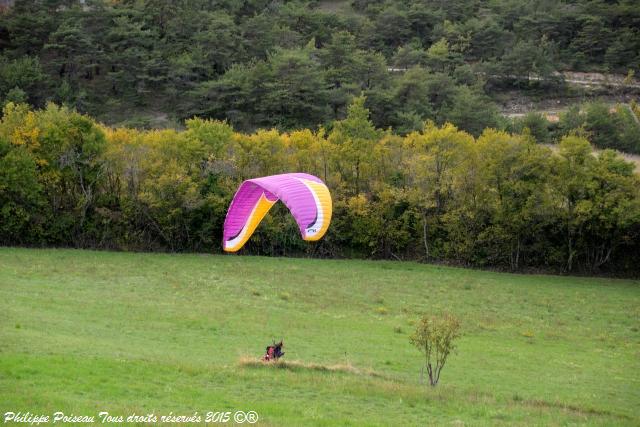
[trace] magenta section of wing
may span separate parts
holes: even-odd
[[[288,207],[299,226],[302,234],[307,226],[313,223],[317,212],[316,204],[313,195],[309,189],[300,178],[318,182],[319,179],[311,175],[300,173],[291,173],[289,174],[277,175],[249,180],[260,185],[269,191],[277,195],[280,200]]]
[[[324,183],[317,177],[303,173],[291,173],[251,179],[243,182],[236,193],[228,211],[224,226],[223,239],[223,246],[226,251],[235,251],[241,248],[248,239],[271,206],[278,200],[282,200],[291,212],[299,226],[302,236],[307,240],[316,240],[322,236],[326,230],[331,215],[330,197]],[[315,228],[317,224],[324,224],[321,231]],[[313,233],[319,233],[317,238],[312,237]],[[319,194],[318,188],[325,194]]]
[[[237,236],[241,231],[249,219],[251,213],[263,194],[267,199],[275,202],[279,199],[274,195],[260,186],[250,181],[244,181],[237,191],[228,210],[224,226],[224,236],[225,240],[229,240]]]

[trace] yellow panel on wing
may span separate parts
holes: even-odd
[[[322,238],[328,229],[331,220],[332,212],[332,203],[331,196],[327,187],[321,183],[305,179],[301,179],[307,186],[313,194],[317,209],[317,219],[315,225],[316,227],[307,230],[304,240],[309,241],[316,241]]]
[[[241,231],[236,237],[226,242],[224,246],[224,251],[229,252],[236,252],[246,243],[264,217],[277,200],[271,201],[265,197],[264,193],[263,193],[253,209]]]

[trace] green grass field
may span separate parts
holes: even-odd
[[[146,414],[204,414],[209,411],[254,410],[259,414],[259,425],[569,425],[640,425],[640,281],[533,275],[516,275],[398,262],[293,259],[234,256],[149,254],[0,248],[0,411],[94,415],[103,410],[115,415]],[[448,310],[462,318],[463,335],[436,388],[420,385],[421,354],[408,343],[413,323],[421,314]],[[300,362],[279,368],[244,362],[259,357],[272,338],[285,338],[286,360]]]

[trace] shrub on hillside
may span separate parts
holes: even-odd
[[[453,315],[449,313],[445,313],[439,316],[423,316],[418,323],[414,332],[410,339],[411,343],[419,349],[425,356],[425,366],[428,373],[430,385],[435,387],[439,380],[441,372],[444,367],[449,355],[455,348],[455,341],[460,335],[460,321]]]

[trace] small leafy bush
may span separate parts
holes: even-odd
[[[449,313],[445,313],[439,316],[423,316],[418,322],[414,333],[410,338],[410,342],[425,354],[425,366],[428,373],[430,385],[435,387],[439,380],[441,372],[450,354],[455,348],[455,341],[460,335],[460,321],[453,315]]]

